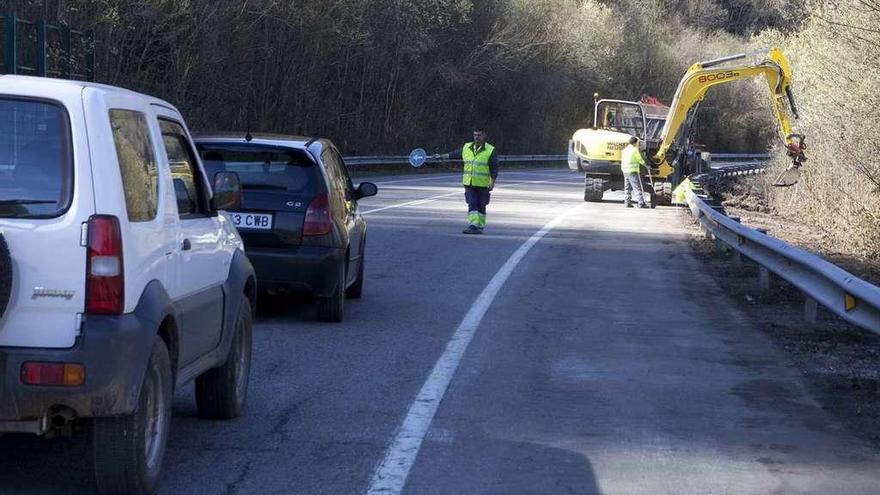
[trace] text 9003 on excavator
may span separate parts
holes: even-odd
[[[652,206],[670,203],[672,189],[689,175],[697,171],[699,157],[688,153],[690,132],[700,104],[710,87],[731,82],[763,76],[770,90],[773,110],[779,124],[779,132],[792,163],[777,179],[773,185],[788,186],[797,182],[796,174],[804,160],[804,135],[793,133],[789,115],[798,116],[791,88],[791,71],[787,60],[778,48],[773,48],[757,63],[734,64],[734,62],[754,57],[754,53],[746,53],[693,64],[681,79],[670,106],[666,107],[651,97],[638,102],[620,100],[598,99],[598,95],[594,95],[594,120],[592,128],[577,130],[569,144],[569,167],[585,173],[585,201],[601,201],[604,191],[623,189],[623,176],[620,169],[621,151],[633,135],[639,138],[641,149],[649,159],[643,172],[645,191],[650,194]]]

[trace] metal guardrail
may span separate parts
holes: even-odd
[[[393,155],[388,156],[353,156],[344,158],[345,163],[350,166],[386,165],[401,164],[408,163],[409,156]],[[766,153],[758,154],[724,153],[710,153],[711,160],[724,163],[746,161],[752,163],[756,163],[769,160],[770,155]],[[568,161],[568,155],[501,155],[498,160],[502,162],[564,162]],[[452,162],[456,160],[429,160],[433,163]]]
[[[750,154],[746,153],[710,153],[710,156],[713,161],[716,160],[723,162],[740,161],[767,161],[771,157],[769,153],[754,153]]]
[[[764,162],[732,162],[734,163],[716,164],[712,165],[711,169],[704,173],[692,175],[691,179],[705,187],[711,185],[717,185],[721,182],[728,179],[746,176],[759,175],[764,173],[766,169]]]
[[[797,288],[807,296],[806,311],[815,315],[816,303],[820,304],[847,321],[863,328],[880,334],[880,288],[863,280],[810,252],[793,246],[756,230],[746,227],[719,211],[719,207],[708,204],[701,190],[687,192],[687,202],[693,214],[707,231],[716,238]]]
[[[348,166],[407,164],[410,156],[353,156],[342,158]],[[567,160],[567,155],[499,155],[499,162],[551,162],[556,161],[563,162]],[[432,163],[454,162],[458,160],[428,160]]]

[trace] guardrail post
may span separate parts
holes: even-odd
[[[759,287],[760,291],[766,293],[770,291],[771,285],[771,275],[768,269],[763,266],[759,266]]]
[[[738,268],[742,266],[742,256],[739,250],[734,248],[733,251],[733,262],[734,266]],[[741,218],[737,216],[729,216],[730,219],[738,223],[741,223]]]
[[[769,270],[762,265],[759,264],[759,290],[765,293],[769,292],[771,288],[771,274]],[[762,228],[757,228],[756,231],[766,235],[768,231]]]
[[[714,235],[714,247],[716,252],[719,253],[724,253],[725,251],[726,246],[725,242],[718,237]]]
[[[707,220],[703,219],[700,223],[700,228],[702,229],[704,236],[704,240],[709,241],[713,240],[713,235],[710,230],[703,222]]]
[[[817,320],[818,308],[818,302],[811,297],[805,295],[804,308],[804,318],[806,322],[811,324],[815,324]]]

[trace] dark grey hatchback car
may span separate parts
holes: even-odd
[[[317,316],[320,321],[342,322],[346,297],[359,298],[363,290],[366,223],[358,209],[358,200],[378,193],[376,185],[365,182],[354,188],[342,158],[333,144],[325,139],[263,134],[244,137],[240,134],[206,134],[193,137],[208,176],[224,171],[237,172],[242,184],[242,208],[230,213],[243,238],[247,255],[255,269],[260,287],[272,293],[307,292],[317,297]]]

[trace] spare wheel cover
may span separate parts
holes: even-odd
[[[4,314],[9,302],[11,294],[13,277],[13,267],[9,249],[4,236],[0,232],[0,317]]]

